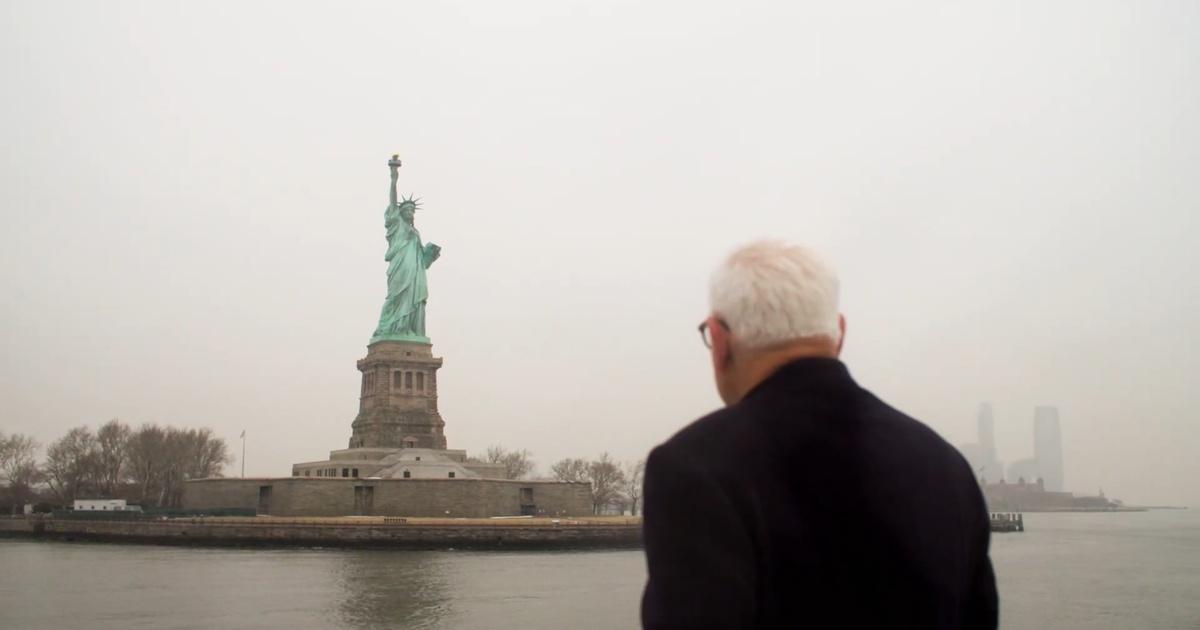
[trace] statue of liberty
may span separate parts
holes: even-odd
[[[411,198],[398,199],[396,186],[401,163],[396,154],[388,162],[391,172],[390,202],[384,216],[388,247],[385,259],[389,263],[387,273],[387,296],[382,308],[379,323],[370,343],[386,340],[430,343],[425,334],[425,307],[428,296],[426,270],[440,255],[440,247],[432,243],[422,245],[419,233],[414,225],[414,216],[420,202]]]

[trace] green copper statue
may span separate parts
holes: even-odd
[[[391,173],[390,203],[385,212],[385,224],[388,247],[385,259],[389,264],[387,272],[388,289],[378,326],[370,342],[388,340],[430,343],[425,334],[425,307],[428,296],[426,270],[440,255],[440,247],[432,243],[422,245],[419,233],[414,225],[414,216],[420,202],[411,198],[398,199],[396,186],[401,162],[395,154],[388,163]]]

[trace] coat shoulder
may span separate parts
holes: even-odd
[[[747,413],[736,405],[714,411],[692,422],[678,431],[669,439],[653,450],[661,457],[668,457],[680,462],[705,462],[708,468],[727,458],[745,452],[751,440],[752,423],[747,422]]]

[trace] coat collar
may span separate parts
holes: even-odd
[[[856,385],[844,363],[835,358],[814,357],[798,359],[785,364],[747,393],[743,400],[758,396],[764,393],[773,391],[820,390],[838,389]]]

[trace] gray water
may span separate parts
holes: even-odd
[[[638,603],[646,572],[640,551],[560,552],[505,552],[284,549],[226,549],[0,540],[0,628],[119,628],[123,630],[215,628],[341,628],[570,629],[638,627]],[[1015,629],[1200,628],[1200,514],[1193,510],[1113,514],[1026,514],[1026,533],[995,535],[991,549],[1001,592],[1002,627]]]

